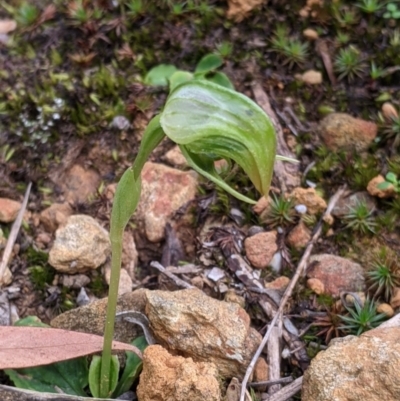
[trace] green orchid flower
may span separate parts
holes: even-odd
[[[112,213],[110,233],[112,250],[112,269],[109,292],[102,359],[93,369],[93,376],[99,369],[100,391],[101,397],[106,398],[113,392],[110,379],[111,355],[111,345],[113,337],[121,262],[123,232],[139,201],[141,184],[140,177],[143,166],[154,149],[166,135],[178,145],[192,168],[240,200],[255,204],[255,202],[226,184],[214,168],[214,162],[221,158],[236,162],[247,174],[257,190],[263,195],[267,197],[272,176],[276,150],[276,135],[271,121],[261,108],[245,96],[235,91],[207,81],[193,79],[176,86],[168,97],[163,111],[151,120],[143,135],[138,154],[132,166],[123,174],[116,191]]]

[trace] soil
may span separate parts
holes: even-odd
[[[183,70],[192,71],[203,56],[216,51],[223,59],[222,71],[229,77],[236,90],[253,98],[252,86],[254,82],[260,83],[279,118],[286,141],[300,163],[303,187],[313,182],[326,201],[344,184],[353,192],[364,191],[372,178],[390,171],[400,174],[398,147],[400,140],[400,121],[382,117],[381,106],[385,101],[400,111],[400,33],[397,19],[385,17],[386,7],[369,14],[352,1],[317,1],[307,8],[304,2],[270,0],[239,22],[226,18],[227,4],[223,1],[150,1],[113,2],[105,0],[89,1],[58,1],[38,0],[27,3],[12,0],[0,6],[0,19],[16,19],[18,26],[16,30],[0,37],[0,196],[21,201],[28,182],[32,182],[27,221],[20,230],[9,267],[13,275],[12,286],[20,288],[20,296],[13,300],[21,317],[36,315],[46,324],[57,314],[76,306],[77,291],[63,287],[46,259],[51,243],[44,244],[37,240],[45,233],[54,238],[40,223],[38,214],[51,204],[64,200],[62,176],[75,164],[95,170],[101,178],[97,193],[85,201],[71,203],[75,213],[89,214],[108,230],[112,204],[105,194],[106,185],[115,183],[135,157],[143,130],[152,116],[162,107],[168,92],[167,88],[144,85],[143,79],[151,68],[160,64],[172,64]],[[206,252],[202,246],[205,222],[224,229],[238,223],[232,216],[232,208],[239,210],[241,230],[246,234],[251,226],[261,226],[268,230],[273,226],[258,216],[249,205],[235,200],[208,182],[202,181],[196,202],[188,206],[192,219],[183,219],[183,212],[174,216],[175,235],[179,238],[185,251],[182,260],[201,266],[206,258],[223,267],[222,254]],[[332,227],[327,226],[313,252],[344,256],[361,263],[366,270],[384,247],[398,259],[400,247],[400,204],[398,195],[388,199],[377,199],[373,217],[377,227],[366,232],[354,231],[338,218]],[[350,151],[330,152],[318,136],[318,123],[328,111],[343,112],[378,124],[378,136],[363,154]],[[172,241],[156,244],[149,242],[134,219],[128,228],[134,235],[139,256],[136,287],[154,288],[175,288],[172,284],[149,266],[150,261],[159,260],[169,252]],[[284,251],[286,266],[283,274],[290,278],[302,252],[286,244],[285,237],[299,220],[297,215],[291,219],[282,219],[280,249]],[[290,307],[298,316],[303,309],[325,310],[327,299],[313,294],[301,282]],[[293,52],[276,49],[273,41],[280,27],[286,28],[289,43],[299,41],[308,47],[303,51]],[[100,271],[91,274],[88,293],[100,298],[108,293]],[[266,319],[255,306],[252,296],[246,295],[246,308],[253,320],[253,325],[262,332]],[[341,49],[356,48],[357,58],[356,67],[340,67],[338,59]],[[310,85],[300,81],[298,75],[312,69],[322,72],[322,84]],[[242,172],[227,178],[239,188],[248,188],[248,196],[259,199]],[[165,163],[164,154],[175,145],[166,139],[151,155],[151,161]],[[222,300],[224,294],[205,281],[205,292]],[[325,338],[312,329],[305,338],[324,344]],[[124,116],[130,124],[122,130],[114,125],[117,116]],[[320,38],[317,42],[306,39],[304,29],[313,29]],[[231,288],[241,288],[233,274],[225,284]],[[0,224],[0,228],[7,238],[12,224]],[[384,70],[378,78],[370,70],[374,65]],[[290,117],[281,118],[285,109],[291,111],[298,121]],[[261,274],[271,279],[277,276],[268,269]],[[310,218],[306,223],[311,230],[315,227],[316,219]],[[299,319],[299,329],[310,323]],[[137,12],[130,9],[136,4],[142,4]],[[287,366],[287,372],[296,371],[297,367]],[[327,56],[333,62],[330,68],[325,61]],[[279,188],[275,178],[271,187]],[[33,273],[39,265],[41,274]]]

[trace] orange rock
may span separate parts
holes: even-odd
[[[20,210],[22,205],[20,202],[5,198],[0,198],[0,222],[7,223],[13,222],[17,216],[19,211]]]
[[[170,400],[179,401],[221,401],[221,396],[217,370],[214,364],[209,362],[194,362],[192,358],[185,358],[181,356],[176,356],[171,354],[160,345],[149,345],[143,353],[143,368],[137,390],[138,401]]]
[[[312,278],[307,280],[307,287],[311,289],[314,292],[319,295],[324,293],[325,291],[325,287],[323,283],[323,282],[318,279],[314,278]]]
[[[345,113],[331,113],[322,120],[319,125],[319,133],[322,139],[328,148],[333,151],[344,150],[355,150],[360,152],[367,150],[376,137],[378,128],[376,123],[355,118]]]
[[[271,261],[273,256],[278,249],[276,242],[277,234],[275,230],[270,232],[265,232],[259,233],[247,238],[244,243],[245,252],[247,257],[252,265],[256,268],[262,269],[267,267]]]
[[[300,221],[290,232],[287,238],[288,244],[293,247],[297,249],[301,249],[307,245],[311,238],[311,232],[309,228],[303,223],[305,222]]]
[[[307,208],[308,213],[312,215],[317,214],[322,212],[326,210],[327,205],[324,199],[318,194],[314,188],[308,188],[296,187],[288,197],[290,198],[294,198],[296,204],[304,204]]]

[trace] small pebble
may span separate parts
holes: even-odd
[[[281,251],[277,251],[273,256],[269,264],[269,265],[274,272],[279,274],[282,268],[282,256],[280,252]]]
[[[82,287],[77,297],[76,302],[78,306],[81,306],[86,305],[90,303],[90,299],[86,292],[86,290]]]
[[[297,213],[302,214],[308,213],[307,212],[307,206],[306,206],[303,204],[299,204],[294,207]]]
[[[213,267],[209,273],[208,273],[207,277],[215,282],[216,282],[224,277],[225,277],[225,272],[221,269],[217,267]]]

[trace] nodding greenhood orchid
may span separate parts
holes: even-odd
[[[194,79],[183,83],[174,88],[168,97],[163,111],[151,120],[143,135],[138,154],[133,164],[123,175],[116,190],[111,218],[112,268],[102,360],[97,369],[101,369],[100,380],[100,391],[103,397],[108,397],[110,390],[111,344],[113,336],[121,261],[123,232],[139,201],[141,184],[140,175],[143,167],[150,154],[166,135],[177,144],[191,167],[240,200],[251,203],[255,202],[232,188],[225,183],[214,168],[214,161],[221,159],[233,160],[243,169],[259,192],[263,195],[267,196],[272,176],[276,150],[276,137],[273,125],[262,109],[247,97],[235,91],[207,81]]]

